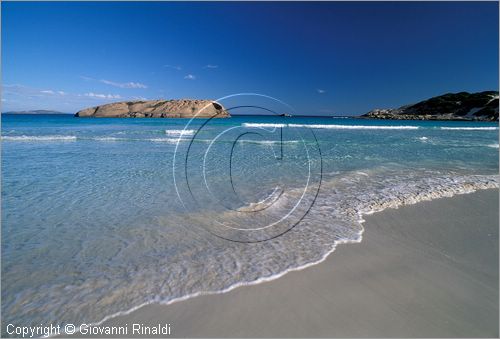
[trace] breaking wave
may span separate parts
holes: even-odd
[[[165,132],[167,135],[180,136],[189,136],[194,135],[196,131],[194,130],[165,130]]]
[[[498,127],[440,127],[441,130],[458,130],[477,131],[486,131],[497,130],[500,128]]]
[[[242,125],[243,127],[264,128],[280,128],[284,127],[295,128],[302,128],[325,129],[347,129],[354,130],[358,129],[363,130],[372,130],[376,129],[381,130],[415,130],[420,128],[419,126],[415,126],[401,125],[397,126],[385,125],[350,125],[328,124],[282,124],[260,123],[243,123]]]
[[[75,136],[56,135],[38,136],[34,136],[22,135],[20,136],[2,136],[1,140],[10,141],[44,141],[42,142],[49,141],[74,141],[78,138]]]

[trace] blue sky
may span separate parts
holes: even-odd
[[[213,99],[240,92],[256,92],[276,97],[292,105],[298,113],[316,115],[343,115],[362,114],[371,109],[396,107],[448,92],[498,90],[498,2],[396,2],[236,3],[79,2],[67,3],[2,2],[2,110],[51,109],[69,112],[109,102],[136,99],[208,98]]]

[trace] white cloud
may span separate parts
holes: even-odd
[[[187,74],[184,78],[185,79],[191,80],[195,80],[196,78],[195,76],[191,74]]]
[[[99,101],[108,102],[125,100],[132,98],[128,96],[124,97],[119,94],[109,94],[105,92],[89,92],[74,93],[62,90],[35,88],[26,86],[19,84],[2,84],[2,105],[5,111],[11,110],[12,111],[40,109],[49,109],[67,112],[76,111],[86,107],[95,106]]]
[[[322,94],[326,93],[326,90],[321,89],[317,89],[317,92],[320,94]]]
[[[148,86],[142,83],[136,82],[128,82],[122,83],[104,79],[98,80],[91,77],[85,76],[80,76],[80,78],[86,81],[98,81],[105,84],[116,87],[121,88],[135,88],[135,89],[139,88],[144,89],[148,88]]]
[[[87,81],[96,80],[90,77],[84,76],[80,76],[81,80],[82,79]]]
[[[62,91],[58,90],[60,91],[48,90],[40,90],[40,93],[44,94],[53,95],[60,95],[62,96],[67,94],[66,92]]]
[[[168,68],[174,69],[179,71],[183,69],[182,68],[181,66],[167,65],[163,65],[163,67]]]
[[[84,96],[95,98],[104,99],[120,99],[121,97],[120,95],[116,94],[115,95],[111,94],[101,94],[90,92],[89,93],[85,93]]]
[[[146,88],[148,87],[144,84],[136,82],[133,82],[119,83],[108,80],[103,79],[99,81],[105,84],[120,88]]]
[[[219,67],[218,65],[209,64],[207,65],[203,68],[214,69],[215,69]]]
[[[44,93],[39,89],[31,88],[23,85],[17,84],[6,84],[2,85],[2,94],[5,96],[13,96],[20,97],[28,99],[38,97],[46,97],[48,96],[46,95],[50,93]]]

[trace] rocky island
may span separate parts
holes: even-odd
[[[222,105],[212,100],[203,100],[182,99],[178,100],[159,100],[137,101],[120,102],[107,104],[85,109],[80,111],[75,114],[76,117],[108,117],[127,118],[131,117],[140,118],[190,118],[194,117],[201,118],[221,118],[230,117],[230,115]]]
[[[457,93],[450,93],[428,99],[412,105],[408,105],[395,109],[375,109],[361,116],[361,118],[401,120],[464,120],[487,121],[499,121],[499,91],[485,91],[476,93],[461,92]]]

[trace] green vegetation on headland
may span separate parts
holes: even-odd
[[[395,109],[375,109],[361,116],[362,118],[381,119],[404,120],[463,120],[486,121],[499,121],[499,91],[486,91],[476,93],[461,92],[457,93],[450,93],[428,99],[412,105],[408,105]]]

